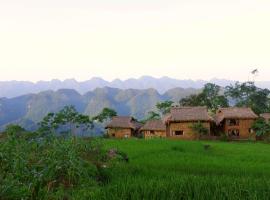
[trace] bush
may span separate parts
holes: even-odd
[[[219,133],[220,137],[220,140],[225,142],[229,141],[229,138],[227,134],[223,132],[221,132]]]
[[[17,137],[21,137],[25,132],[26,134],[26,130],[20,126],[19,125],[11,124],[7,126],[4,132],[9,136]]]
[[[252,126],[252,129],[256,132],[256,136],[260,137],[264,139],[268,139],[270,135],[270,123],[261,118],[257,119],[259,120],[256,120]]]
[[[53,137],[49,139],[37,138],[29,140],[30,136],[25,138],[24,137],[16,138],[11,133],[7,138],[0,141],[0,195],[1,199],[67,199],[76,188],[90,188],[109,180],[109,169],[114,166],[113,160],[109,158],[108,153],[104,150],[100,141],[92,139],[87,140],[76,138],[59,138]]]
[[[192,125],[191,127],[194,132],[200,136],[208,135],[209,134],[209,130],[203,126],[203,123],[199,122],[193,124]]]

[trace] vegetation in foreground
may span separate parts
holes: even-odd
[[[77,199],[85,191],[90,191],[108,182],[110,170],[113,166],[123,159],[121,152],[114,151],[110,152],[105,151],[100,140],[91,138],[90,140],[72,137],[53,137],[55,136],[42,137],[35,133],[15,134],[12,132],[2,136],[0,143],[0,199]]]
[[[100,140],[72,138],[53,138],[45,140],[37,140],[27,134],[22,137],[9,136],[0,140],[0,193],[1,199],[111,199],[242,199],[269,199],[270,193],[270,151],[269,144],[257,143],[235,143],[192,141],[178,141],[162,139],[146,140],[112,140],[106,139]],[[120,153],[115,157],[110,155],[124,151],[127,155]],[[128,162],[123,162],[123,155]]]

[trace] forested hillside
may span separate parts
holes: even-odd
[[[29,94],[14,98],[0,98],[0,127],[2,127],[9,123],[17,123],[30,130],[35,128],[37,123],[48,113],[58,111],[67,105],[74,105],[79,112],[90,116],[94,116],[100,112],[105,107],[109,107],[117,111],[118,115],[131,115],[139,119],[143,119],[149,111],[155,109],[156,104],[161,101],[170,100],[177,102],[181,99],[188,96],[199,92],[199,90],[193,89],[189,89],[177,88],[169,90],[161,95],[154,89],[139,90],[133,89],[122,90],[114,88],[105,87],[103,88],[98,88],[83,95],[74,90],[68,89],[61,89],[57,91],[46,91],[36,94]]]

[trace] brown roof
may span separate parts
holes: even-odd
[[[169,114],[164,117],[164,121],[168,122],[177,121],[211,121],[213,120],[208,113],[206,107],[172,107],[171,110],[170,114]]]
[[[270,120],[270,113],[262,113],[264,114],[260,114],[260,117],[264,118],[266,120]]]
[[[232,118],[237,119],[255,119],[259,117],[253,112],[251,108],[246,108],[234,107],[230,107],[228,108],[220,108],[217,112],[215,118],[215,120],[217,124],[221,123],[224,119],[228,119]]]
[[[151,120],[147,121],[145,125],[141,128],[142,132],[144,130],[152,130],[161,131],[165,131],[166,129],[166,127],[162,120]]]
[[[140,128],[141,126],[141,124],[133,119],[132,117],[126,116],[115,116],[117,117],[113,117],[111,121],[106,127],[107,128],[130,128],[135,130]]]

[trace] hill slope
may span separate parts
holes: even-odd
[[[49,112],[57,112],[65,106],[68,105],[74,105],[78,111],[90,116],[94,116],[100,112],[105,107],[109,107],[115,109],[119,115],[131,115],[139,119],[143,119],[149,111],[155,109],[155,106],[158,102],[166,100],[172,100],[176,102],[188,95],[198,92],[196,89],[191,89],[175,88],[166,92],[162,95],[158,93],[155,89],[147,89],[143,90],[131,89],[124,90],[106,87],[102,88],[98,88],[83,95],[80,94],[74,90],[68,89],[62,89],[55,91],[46,91],[35,94],[31,94],[13,98],[0,98],[0,128],[10,123],[18,123],[26,128],[33,129],[38,122]]]

